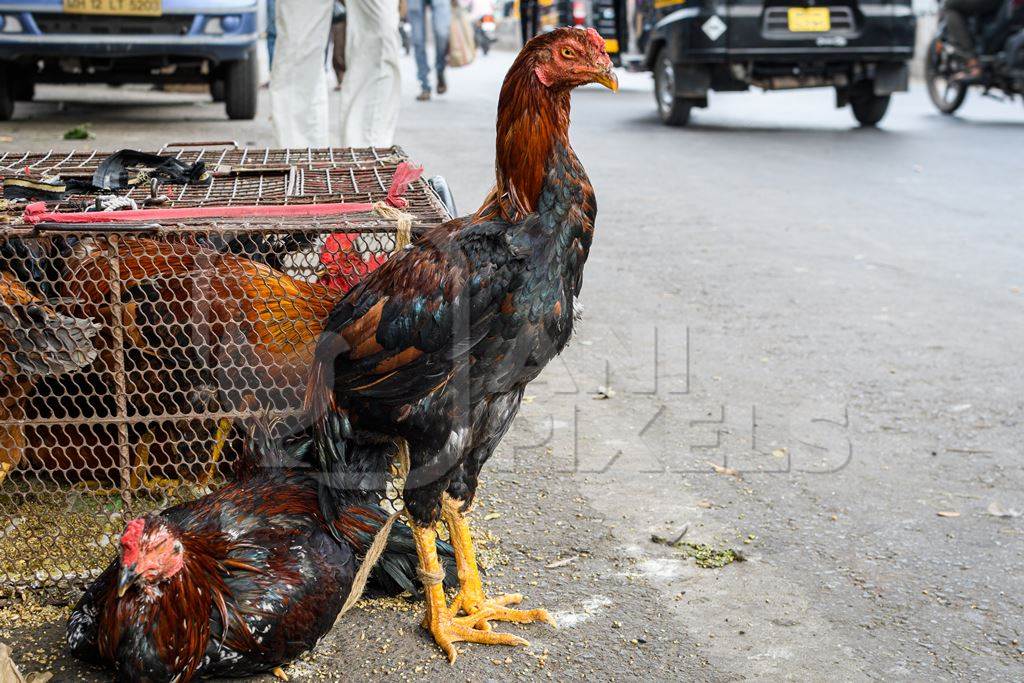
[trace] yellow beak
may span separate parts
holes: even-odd
[[[597,74],[593,81],[606,87],[616,93],[618,89],[618,80],[616,75],[612,68],[610,67],[604,71]]]

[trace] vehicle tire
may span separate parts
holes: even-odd
[[[258,87],[258,67],[255,50],[248,52],[248,59],[229,62],[225,65],[224,92],[224,97],[226,112],[229,118],[233,120],[250,120],[255,117],[257,109]]]
[[[655,84],[654,91],[660,119],[664,124],[672,126],[685,126],[690,118],[691,106],[687,100],[676,95],[675,88],[675,69],[667,50],[662,49],[659,53],[655,64],[654,79]]]
[[[30,77],[16,80],[13,85],[14,91],[15,101],[30,102],[34,99],[35,93],[35,83]]]
[[[850,102],[855,119],[863,126],[875,126],[885,116],[891,100],[891,95],[862,94],[851,97]]]
[[[222,79],[218,79],[210,82],[210,89],[212,100],[215,102],[225,102],[225,81]]]
[[[947,115],[952,115],[963,103],[966,97],[968,88],[962,84],[953,83],[950,78],[955,71],[954,67],[950,62],[949,55],[943,52],[939,37],[935,37],[928,45],[925,63],[925,77],[930,99],[940,112]]]
[[[0,65],[0,121],[6,121],[11,119],[13,115],[15,106],[15,96],[16,84],[11,77],[10,69],[5,65]]]

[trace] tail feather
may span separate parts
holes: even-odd
[[[337,519],[347,506],[363,502],[375,503],[383,499],[388,466],[393,455],[393,444],[363,443],[356,438],[346,411],[335,404],[333,391],[326,379],[325,364],[315,360],[310,375],[305,402],[305,413],[310,422],[309,426],[293,438],[292,446],[303,451],[305,461],[318,473],[319,499],[322,512],[327,519]]]
[[[368,585],[389,595],[396,595],[406,592],[418,595],[422,592],[417,574],[418,558],[412,531],[404,522],[398,521],[393,525],[385,550],[370,575]],[[376,505],[359,505],[345,508],[335,524],[339,533],[352,545],[358,555],[362,556],[371,545],[375,536],[388,517],[387,511]],[[446,574],[444,582],[445,587],[457,587],[458,581],[452,546],[438,538],[437,552]]]
[[[267,419],[258,417],[250,420],[248,434],[241,457],[236,461],[235,477],[245,479],[260,469],[275,468],[306,468],[318,487],[318,503],[325,520],[339,520],[348,506],[364,504],[374,505],[383,500],[388,466],[394,456],[394,443],[360,442],[354,436],[345,413],[332,411],[311,425],[288,431],[283,422],[272,426]],[[341,540],[333,526],[332,533]],[[283,430],[290,433],[279,436]]]
[[[60,313],[30,293],[20,282],[0,271],[0,350],[7,350],[6,357],[0,361],[9,374],[23,374],[33,378],[69,373],[87,367],[99,355],[92,341],[101,327],[91,320],[72,317]]]

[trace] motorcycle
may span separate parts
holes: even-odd
[[[984,95],[993,90],[1001,91],[1009,100],[1016,95],[1024,96],[1024,0],[1006,0],[995,14],[982,17],[971,17],[968,22],[978,53],[978,59],[982,72],[979,78],[957,78],[966,68],[966,56],[949,41],[946,20],[941,17],[935,36],[929,44],[925,67],[925,75],[930,98],[938,110],[944,114],[953,114],[963,103],[970,86],[981,86]]]
[[[485,14],[478,19],[475,23],[475,37],[476,43],[481,49],[485,56],[488,54],[491,47],[497,41],[496,34],[496,23],[492,14]]]

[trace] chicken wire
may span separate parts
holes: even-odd
[[[333,303],[391,253],[395,246],[395,224],[368,213],[329,218],[257,218],[239,222],[185,220],[174,224],[0,225],[0,511],[0,586],[55,586],[94,577],[109,559],[126,519],[201,495],[229,478],[250,418],[288,420],[300,413],[309,361],[323,322]],[[380,173],[352,201],[382,200],[399,151],[309,150],[300,158],[287,150],[261,150],[265,164],[307,163],[301,174],[291,165],[288,175],[305,178],[305,189],[323,193],[315,172],[331,171],[353,183],[367,167]],[[424,181],[416,181],[407,193],[416,232],[448,216]],[[217,164],[249,164],[245,150],[217,150]],[[0,159],[0,164],[49,164],[45,154]],[[94,158],[74,153],[56,161],[85,168]],[[200,188],[186,188],[182,196],[191,197]]]

